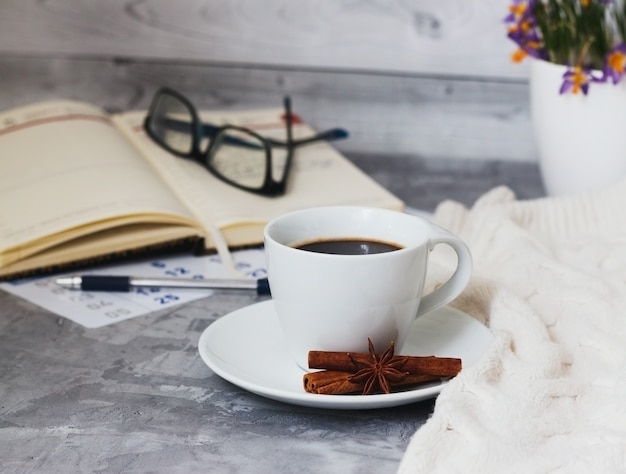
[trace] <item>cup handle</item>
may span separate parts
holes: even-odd
[[[418,309],[417,316],[420,316],[448,303],[458,296],[468,284],[472,273],[472,259],[470,251],[466,244],[457,237],[448,231],[438,226],[432,224],[434,236],[430,240],[430,251],[432,251],[437,244],[447,244],[454,250],[457,256],[458,260],[456,269],[452,276],[440,287],[428,294],[423,296]]]

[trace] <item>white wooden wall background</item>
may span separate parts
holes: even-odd
[[[351,139],[340,145],[345,151],[402,154],[428,157],[535,161],[536,155],[530,132],[527,93],[527,65],[515,65],[508,60],[514,46],[506,39],[503,21],[509,0],[75,0],[1,0],[0,5],[0,109],[44,99],[63,97],[85,100],[116,110],[146,106],[154,89],[164,83],[178,89],[203,107],[241,107],[278,105],[282,94],[292,94],[296,111],[317,128],[344,126],[351,132]]]

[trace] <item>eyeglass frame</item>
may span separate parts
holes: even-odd
[[[187,98],[172,88],[162,87],[155,92],[143,124],[144,131],[154,142],[174,155],[184,158],[191,158],[203,165],[212,174],[219,179],[233,186],[243,190],[265,196],[273,197],[285,194],[287,178],[293,159],[294,149],[299,146],[316,141],[346,138],[349,134],[344,130],[339,128],[331,129],[304,139],[293,140],[293,116],[291,108],[291,100],[289,96],[285,96],[283,102],[287,141],[282,141],[263,136],[248,128],[228,124],[221,126],[212,125],[201,121],[195,107]],[[206,159],[217,142],[214,138],[220,134],[231,130],[248,134],[258,140],[263,146],[266,158],[265,174],[262,186],[258,188],[244,185],[228,178],[211,166],[210,161]],[[158,99],[165,95],[172,96],[183,104],[190,113],[192,138],[190,152],[183,152],[171,147],[154,133],[150,125],[151,121],[154,117],[154,111],[159,103]],[[272,147],[287,147],[287,154],[282,174],[278,181],[274,180],[272,173]],[[200,149],[200,144],[203,137],[208,138],[209,142],[204,153]],[[242,141],[240,146],[246,146],[246,142]]]

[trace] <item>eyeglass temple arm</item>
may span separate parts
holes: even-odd
[[[309,137],[293,140],[292,144],[296,146],[311,143],[317,141],[325,140],[329,141],[348,138],[349,134],[345,129],[339,128],[333,128],[316,134]],[[286,143],[276,141],[277,147],[279,144],[286,145]],[[271,144],[274,141],[269,140]]]
[[[333,128],[305,138],[292,140],[292,146],[299,146],[322,140],[330,141],[348,138],[349,134],[345,129],[339,128]],[[210,136],[216,132],[219,127],[206,123],[202,125],[202,134],[205,136]],[[287,142],[267,137],[264,138],[273,146],[282,147],[287,147]]]

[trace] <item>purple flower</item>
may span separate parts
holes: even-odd
[[[503,20],[509,24],[507,32],[508,37],[520,47],[512,55],[513,62],[521,62],[525,57],[529,55],[536,58],[547,59],[547,52],[545,51],[543,41],[540,34],[535,17],[533,15],[533,10],[536,0],[513,0],[513,2],[509,7],[510,14]]]
[[[540,59],[547,59],[547,53],[544,48],[544,44],[542,39],[534,27],[528,31],[514,30],[510,30],[507,36],[519,46],[518,50],[513,53],[512,58],[513,62],[520,62],[527,56],[531,56]]]
[[[605,57],[604,71],[604,78],[612,80],[613,84],[617,84],[619,82],[626,72],[626,44],[622,43],[613,48]]]
[[[513,0],[512,4],[509,7],[509,14],[503,19],[507,23],[514,23],[519,21],[529,10],[529,6],[527,0]]]
[[[532,17],[531,17],[521,19],[518,23],[513,24],[508,28],[507,35],[510,39],[519,44],[523,42],[534,41],[540,41],[540,39],[537,27]]]
[[[512,61],[517,63],[520,62],[528,56],[530,56],[539,59],[547,59],[547,54],[543,47],[542,43],[533,41],[527,41],[527,42],[519,44],[519,48],[514,52],[511,57]]]
[[[592,73],[590,69],[579,66],[575,66],[563,74],[563,83],[560,89],[560,95],[570,91],[573,94],[577,94],[582,91],[584,95],[587,95],[590,83],[595,82],[605,82],[604,78],[596,78]]]

